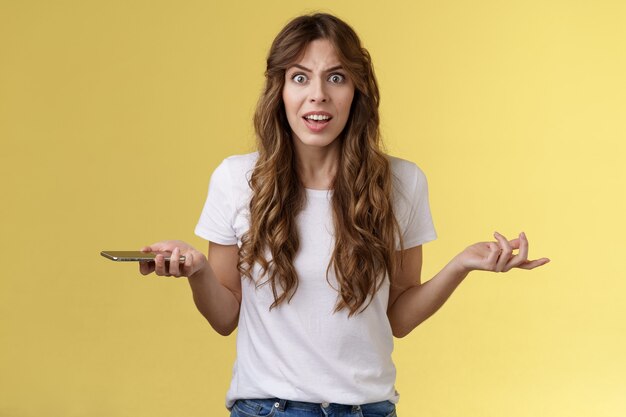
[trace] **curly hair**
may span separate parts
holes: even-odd
[[[263,273],[256,282],[257,286],[269,284],[275,298],[270,310],[286,300],[290,301],[298,286],[298,277],[292,261],[299,250],[300,238],[297,233],[296,216],[304,207],[306,195],[298,173],[291,128],[288,122],[282,97],[286,71],[297,61],[310,42],[320,39],[330,40],[343,67],[354,83],[355,91],[347,123],[337,140],[341,143],[339,166],[333,182],[332,205],[335,245],[326,273],[326,280],[332,266],[335,273],[339,294],[335,312],[347,307],[350,316],[366,308],[387,275],[392,277],[396,267],[396,241],[403,245],[392,203],[392,175],[389,162],[382,150],[379,128],[379,91],[370,56],[351,27],[336,17],[328,14],[319,13],[297,17],[289,22],[276,37],[268,53],[265,86],[257,105],[254,120],[259,156],[249,182],[252,192],[250,204],[250,228],[243,237],[238,267],[242,275],[252,279],[252,270],[255,263],[260,265]]]

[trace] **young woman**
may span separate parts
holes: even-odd
[[[495,241],[473,244],[456,256],[432,279],[421,284],[422,244],[436,238],[429,207],[426,178],[417,165],[381,152],[378,109],[379,93],[370,57],[353,30],[346,23],[326,13],[297,17],[282,30],[272,44],[267,61],[266,84],[254,117],[259,150],[255,153],[229,157],[220,164],[211,177],[207,200],[195,232],[209,241],[208,257],[182,241],[164,241],[142,249],[146,251],[171,251],[174,259],[184,254],[185,264],[166,264],[160,255],[153,264],[141,264],[141,273],[188,277],[196,306],[218,333],[226,336],[238,327],[237,356],[226,404],[232,416],[395,416],[395,368],[391,358],[394,337],[404,337],[439,308],[472,269],[504,272],[514,268],[532,269],[546,263],[547,259],[528,261],[528,241],[522,232],[514,241],[495,233]]]

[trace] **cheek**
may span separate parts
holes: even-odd
[[[288,114],[288,110],[290,107],[290,100],[288,94],[283,90],[282,96],[283,104],[284,107]]]
[[[354,96],[353,92],[349,93],[347,93],[342,99],[340,105],[340,110],[343,115],[344,115],[346,119],[349,115],[350,110]]]
[[[299,108],[298,99],[293,93],[284,88],[282,97],[286,113],[289,118],[295,117]]]

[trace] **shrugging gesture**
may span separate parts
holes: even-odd
[[[517,268],[529,270],[544,265],[549,262],[549,258],[542,258],[534,260],[528,260],[529,246],[529,242],[524,232],[520,233],[518,238],[509,241],[504,236],[495,231],[494,235],[496,242],[484,242],[476,243],[468,247],[455,258],[454,260],[460,267],[468,272],[475,270],[480,270],[498,272],[506,272],[514,268]],[[512,254],[515,249],[519,249],[518,254]]]
[[[530,270],[550,262],[548,258],[542,258],[534,260],[528,260],[529,242],[524,233],[520,233],[519,237],[510,241],[496,231],[494,235],[496,241],[476,243],[468,247],[456,256],[438,273],[431,279],[422,284],[420,274],[422,262],[422,254],[421,247],[417,247],[406,250],[403,256],[403,265],[394,277],[389,300],[388,315],[393,333],[397,337],[405,336],[421,323],[435,313],[444,303],[471,271],[478,270],[498,272],[507,272],[513,268],[517,268]],[[513,250],[519,250],[518,254],[514,254]]]

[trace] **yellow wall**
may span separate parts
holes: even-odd
[[[204,200],[210,173],[226,155],[251,151],[254,145],[250,119],[262,82],[265,55],[274,36],[291,17],[312,10],[332,11],[354,25],[373,57],[382,91],[382,127],[390,153],[417,162],[427,174],[439,240],[425,247],[424,277],[430,277],[468,243],[490,239],[494,229],[510,236],[524,230],[531,241],[531,257],[550,256],[552,263],[538,271],[514,271],[506,275],[473,273],[437,315],[396,344],[400,416],[492,417],[509,416],[614,416],[626,414],[626,316],[624,262],[626,67],[626,7],[624,1],[488,1],[340,2],[82,1],[0,1],[0,219],[0,416],[133,416],[226,416],[223,404],[234,356],[235,336],[218,337],[195,310],[185,279],[140,277],[134,265],[117,265],[99,256],[102,249],[135,249],[159,239],[180,238],[202,247],[207,244],[192,233]]]

